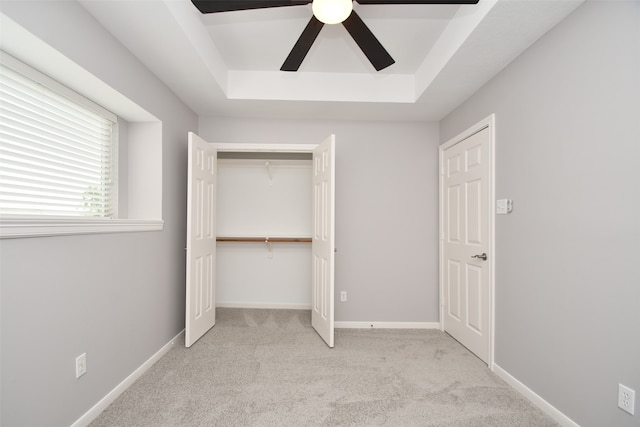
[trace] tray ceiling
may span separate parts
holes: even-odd
[[[361,5],[354,2],[354,8],[397,63],[377,73],[341,24],[325,25],[297,73],[281,72],[279,68],[312,15],[311,5],[231,12],[202,15],[189,0],[80,0],[81,4],[109,31],[175,92],[193,111],[202,116],[376,120],[440,120],[580,4],[583,0],[480,0],[477,5]]]

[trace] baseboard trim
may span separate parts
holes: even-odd
[[[281,303],[257,303],[235,302],[221,302],[216,302],[216,307],[227,308],[240,308],[263,309],[282,309],[305,310],[311,310],[311,304]]]
[[[155,363],[171,349],[175,345],[180,341],[180,337],[184,335],[184,329],[166,344],[119,384],[76,421],[70,427],[86,427],[94,420],[130,386]]]
[[[352,321],[338,321],[334,322],[334,328],[347,329],[440,329],[440,322],[384,322],[372,321],[368,322]]]
[[[580,427],[579,425],[533,391],[498,365],[494,363],[493,368],[494,373],[548,415],[550,416],[563,427]]]

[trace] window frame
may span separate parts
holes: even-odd
[[[50,77],[17,59],[3,51],[0,51],[0,63],[13,70],[82,106],[104,117],[113,122],[112,143],[112,166],[114,170],[112,178],[114,182],[112,199],[114,218],[78,217],[33,217],[17,215],[5,215],[0,218],[0,239],[26,237],[38,237],[63,235],[133,232],[148,231],[159,231],[163,229],[165,222],[161,219],[139,219],[119,218],[118,207],[120,184],[118,177],[118,116]]]

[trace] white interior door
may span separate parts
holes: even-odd
[[[187,235],[186,304],[185,346],[189,347],[210,329],[215,323],[215,311],[216,219],[216,176],[217,154],[215,147],[189,131],[188,138],[188,179],[187,202]]]
[[[330,347],[334,347],[334,259],[335,237],[334,223],[335,215],[335,136],[331,135],[313,151],[313,213],[312,260],[312,326]]]
[[[491,208],[493,203],[491,189],[491,128],[486,127],[446,144],[441,152],[441,262],[442,318],[444,330],[488,364],[491,344],[490,310],[492,254]]]

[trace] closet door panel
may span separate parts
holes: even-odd
[[[312,325],[329,347],[334,347],[334,273],[335,229],[335,136],[333,134],[326,140],[313,152],[313,186],[314,192],[312,253],[313,251],[312,292]]]
[[[188,136],[188,177],[187,200],[186,284],[185,331],[185,347],[190,347],[215,324],[215,304],[216,232],[216,151],[212,145],[190,132]]]

